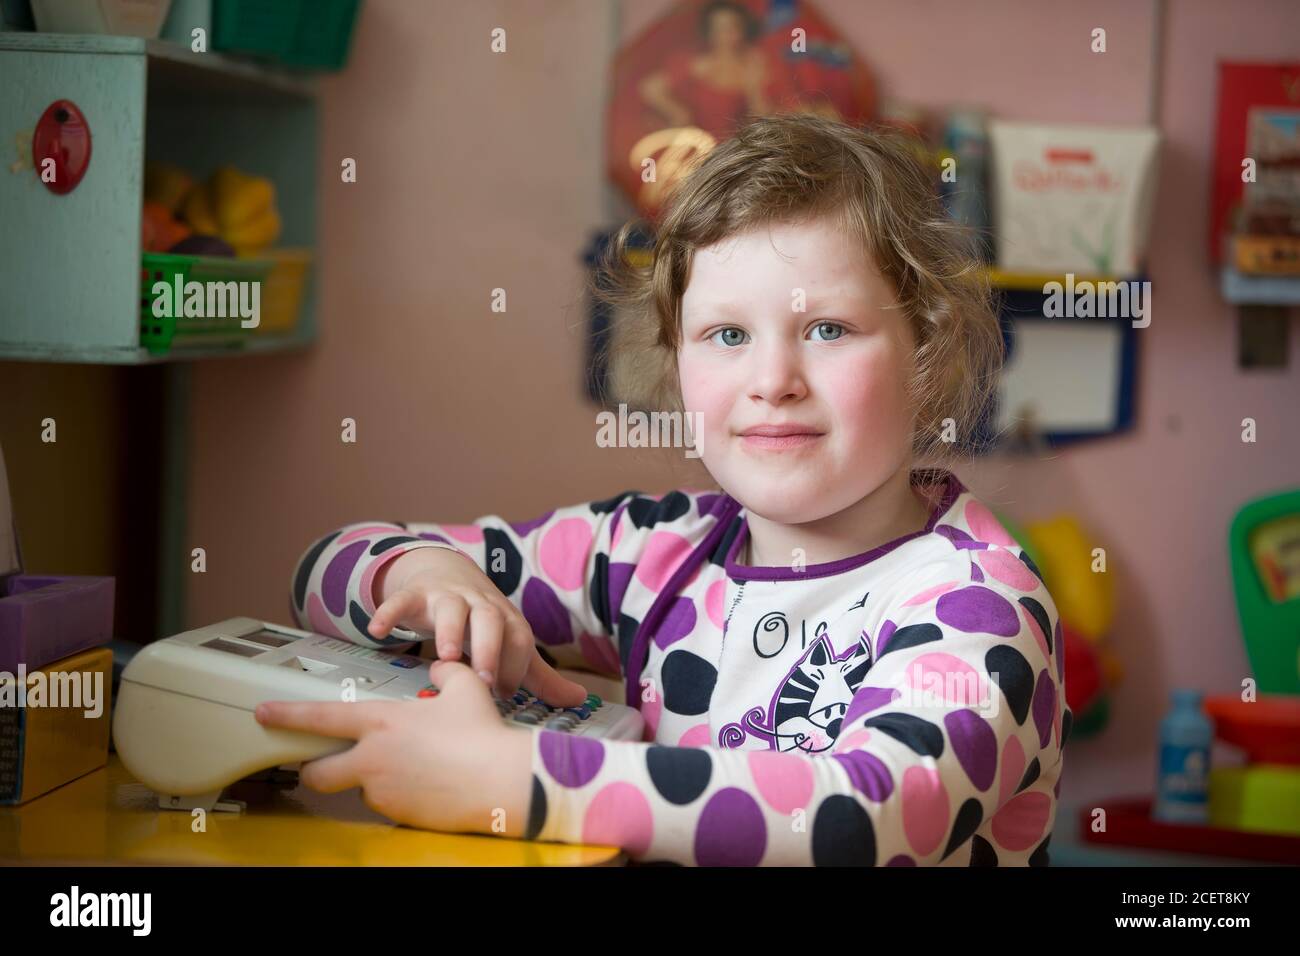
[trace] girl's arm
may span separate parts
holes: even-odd
[[[972,862],[1041,859],[1054,820],[1062,746],[1071,719],[1063,698],[1063,657],[1057,611],[1042,583],[1011,550],[993,546],[980,562],[999,564],[1000,576],[985,578],[968,551],[971,573],[929,600],[898,609],[872,638],[876,662],[852,700],[834,750],[828,756],[591,740],[544,730],[536,732],[532,754],[533,792],[528,836],[533,839],[619,845],[636,860],[664,860],[690,865],[938,865],[991,818],[990,840],[976,836]]]
[[[346,525],[314,543],[300,558],[293,577],[291,609],[298,626],[370,647],[405,647],[422,636],[398,627],[386,638],[373,638],[366,630],[377,607],[421,561],[422,550],[451,548],[473,561],[523,614],[537,639],[560,667],[574,667],[614,675],[621,674],[620,638],[631,640],[619,612],[628,583],[652,533],[668,524],[677,527],[691,519],[696,502],[679,491],[664,495],[658,502],[633,490],[606,499],[557,509],[531,521],[511,523],[493,514],[466,524],[368,522]]]

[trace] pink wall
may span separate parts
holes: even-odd
[[[189,542],[208,551],[208,573],[191,579],[187,621],[194,626],[237,613],[284,620],[292,564],[313,538],[344,522],[369,518],[456,521],[494,513],[516,520],[634,486],[649,491],[709,481],[671,453],[596,448],[594,410],[582,396],[583,323],[578,258],[591,230],[609,224],[617,209],[600,171],[603,84],[616,36],[630,37],[670,5],[669,0],[639,0],[617,8],[589,0],[412,4],[399,0],[368,0],[359,25],[350,69],[324,85],[321,155],[320,345],[309,355],[197,364],[194,379]],[[1293,333],[1289,370],[1241,373],[1234,363],[1234,313],[1219,300],[1204,255],[1217,58],[1296,58],[1300,7],[1286,0],[1225,4],[1184,0],[1168,5],[1161,37],[1159,124],[1165,137],[1151,267],[1155,318],[1142,335],[1137,427],[1132,433],[1038,460],[999,458],[962,471],[972,490],[1019,522],[1072,511],[1107,551],[1118,599],[1113,641],[1128,674],[1113,698],[1111,729],[1073,747],[1063,795],[1072,800],[1151,788],[1154,729],[1172,685],[1231,692],[1249,672],[1235,615],[1224,542],[1231,514],[1249,498],[1300,481],[1300,432],[1295,421],[1300,334]],[[820,0],[819,7],[874,68],[883,93],[929,106],[978,103],[1009,119],[1127,124],[1146,122],[1156,8],[1150,2],[1067,3]],[[1258,444],[1240,443],[1240,421],[1249,415],[1258,421]],[[1089,31],[1106,27],[1109,53],[1089,53]],[[342,157],[358,160],[358,183],[337,181]],[[508,54],[489,53],[489,31],[507,29]],[[358,421],[358,444],[340,443],[343,417]],[[494,287],[507,289],[508,313],[489,312]]]

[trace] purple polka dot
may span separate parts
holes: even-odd
[[[546,771],[561,785],[572,788],[582,787],[594,778],[603,764],[604,754],[603,745],[598,739],[547,730],[540,730],[538,746]]]
[[[342,616],[347,608],[347,593],[348,583],[357,562],[371,543],[364,539],[355,542],[340,550],[330,562],[322,577],[322,598],[327,609],[335,616]]]
[[[915,867],[916,863],[911,857],[905,854],[899,854],[890,859],[886,865],[892,867],[898,866],[901,867]]]
[[[677,598],[667,613],[655,636],[655,643],[661,649],[665,649],[675,642],[685,637],[694,629],[697,619],[697,613],[693,599],[688,598]]]
[[[996,735],[988,723],[972,710],[964,709],[945,714],[944,722],[951,744],[959,762],[974,785],[981,791],[987,790],[993,783],[996,769],[997,751]]]
[[[1016,635],[1020,628],[1020,620],[1010,602],[991,589],[979,586],[970,586],[940,595],[936,605],[936,615],[940,622],[967,633],[987,632],[998,636],[1009,637]]]
[[[855,788],[875,802],[884,802],[894,790],[893,779],[884,763],[872,754],[860,750],[846,753],[832,755],[846,770]]]
[[[523,537],[546,523],[555,514],[554,509],[546,514],[539,518],[525,522],[515,523],[511,522],[510,526],[518,536]]]
[[[569,643],[573,638],[568,610],[560,601],[550,586],[539,578],[533,576],[525,586],[520,608],[537,638],[544,644],[555,645]]]
[[[972,562],[971,567],[971,579],[972,581],[981,583],[985,581],[985,577],[981,569]]]
[[[610,563],[608,571],[609,607],[611,621],[617,621],[628,585],[636,568],[633,563]]]
[[[746,792],[737,788],[725,788],[713,795],[701,812],[695,835],[694,854],[698,866],[757,866],[765,853],[767,838],[766,827],[762,812],[756,801]]]
[[[712,513],[713,509],[722,496],[718,494],[703,494],[697,500],[698,513],[702,516],[706,516]]]
[[[888,704],[902,695],[897,689],[866,686],[858,689],[850,703],[840,727],[845,728],[852,725],[857,718]]]
[[[1039,737],[1040,746],[1046,747],[1050,734],[1055,703],[1056,690],[1048,672],[1045,668],[1038,676],[1032,704],[1032,711],[1035,724]]]
[[[891,620],[886,620],[882,626],[877,638],[875,652],[875,658],[878,660],[880,656],[884,654],[886,649],[887,643],[896,631],[896,624]]]
[[[446,537],[437,533],[427,532],[425,533],[421,533],[417,536],[422,539],[449,544],[454,544]]]

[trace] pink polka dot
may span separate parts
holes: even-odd
[[[625,510],[620,510],[616,512],[616,522],[611,533],[610,554],[612,555],[622,536],[623,521],[622,520],[625,514]]]
[[[332,637],[343,638],[343,635],[333,622],[327,610],[315,592],[308,595],[307,607],[308,617],[311,628],[314,632]]]
[[[954,581],[941,584],[920,592],[908,600],[904,602],[902,606],[911,606],[923,604],[937,597],[958,586],[960,582]]]
[[[726,579],[717,581],[708,588],[705,599],[705,605],[708,618],[720,629],[724,626],[724,617],[723,604],[725,599],[726,585]]]
[[[662,590],[674,572],[690,553],[691,543],[679,534],[661,531],[653,534],[647,542],[642,558],[636,566],[634,574],[645,586],[656,592]]]
[[[1033,635],[1040,650],[1044,654],[1044,659],[1050,659],[1047,642],[1045,637],[1036,619],[1028,610],[1024,605],[1017,604],[1020,614],[1028,629]]]
[[[1045,793],[1029,790],[1015,797],[993,816],[991,828],[994,838],[1001,846],[1013,851],[1022,851],[1036,844],[1044,833],[1051,810],[1052,799]]]
[[[912,765],[904,771],[902,779],[903,819],[904,831],[913,850],[919,855],[924,856],[934,852],[947,832],[949,823],[949,800],[948,795],[937,771],[931,768]]]
[[[976,553],[976,559],[983,569],[999,581],[1024,592],[1033,592],[1039,587],[1039,580],[1024,562],[1010,552],[989,550]]]
[[[562,520],[554,524],[545,532],[539,547],[539,558],[544,573],[559,588],[567,590],[579,589],[583,584],[586,565],[592,542],[592,528],[584,519],[575,517]]]
[[[710,729],[708,723],[701,723],[687,730],[678,740],[678,746],[689,747],[707,747],[711,741]]]
[[[1003,748],[1000,773],[998,806],[1005,805],[1013,795],[1023,777],[1026,765],[1026,755],[1018,737],[1013,733],[1007,740]]]
[[[749,751],[748,764],[751,775],[761,796],[777,812],[787,815],[800,808],[806,809],[813,790],[813,776],[811,764],[806,758],[772,751]]]
[[[965,517],[973,535],[977,540],[1002,545],[1018,546],[1016,541],[1005,529],[984,504],[971,497],[966,504]]]
[[[470,543],[481,543],[484,539],[483,528],[473,524],[449,524],[437,526],[444,535],[455,540]]]
[[[981,672],[965,661],[951,654],[938,652],[924,654],[910,662],[905,673],[905,686],[910,689],[913,706],[953,706],[977,708],[988,698],[988,682]]]
[[[620,671],[620,661],[618,653],[612,646],[608,639],[592,635],[584,632],[579,637],[579,644],[585,661],[602,674],[618,675]]]
[[[644,795],[634,785],[624,782],[613,782],[604,787],[589,803],[583,822],[582,840],[586,844],[618,846],[635,855],[644,854],[649,847],[653,836],[653,820],[649,804]]]
[[[833,751],[837,753],[860,748],[865,745],[871,735],[871,731],[864,728],[852,732],[846,735],[841,735],[837,740]]]

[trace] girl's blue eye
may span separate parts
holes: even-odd
[[[721,329],[711,337],[711,340],[717,340],[718,336],[727,336],[729,332],[734,335],[738,335],[742,337],[742,342],[745,334],[742,330],[732,327]],[[733,339],[726,339],[721,343],[729,347],[734,347],[743,343],[732,338]]]
[[[817,325],[814,329],[821,330],[833,329],[833,333],[827,338],[820,339],[823,341],[832,341],[842,336],[845,332],[844,327],[834,323],[824,322]]]

